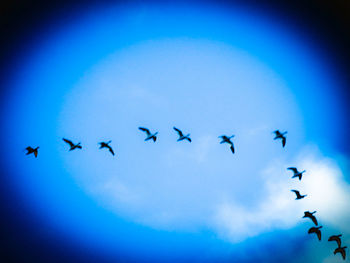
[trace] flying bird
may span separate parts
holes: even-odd
[[[335,254],[340,253],[342,256],[343,260],[347,259],[346,258],[346,254],[345,249],[348,247],[344,246],[346,247],[339,247],[334,250],[334,255],[337,255]]]
[[[293,171],[294,175],[293,174],[292,178],[298,177],[300,181],[302,178],[302,174],[307,171],[304,170],[300,172],[296,169],[298,168],[292,167],[290,167],[286,169]]]
[[[67,139],[63,138],[62,140],[68,144],[70,145],[70,147],[69,151],[71,151],[75,149],[82,149],[82,146],[79,144],[81,144],[80,142],[77,144],[75,144],[71,141]]]
[[[312,212],[307,211],[305,212],[304,213],[304,214],[303,218],[310,218],[315,225],[317,226],[318,224],[317,220],[315,216],[312,214],[316,213],[316,211]]]
[[[287,130],[286,132],[282,132],[282,134],[279,130],[275,130],[274,133],[275,133],[275,137],[274,140],[279,139],[283,140],[282,141],[282,146],[285,147],[286,141],[286,137],[283,135],[287,134]]]
[[[111,146],[109,144],[113,141],[110,141],[106,142],[99,142],[100,146],[100,148],[98,149],[106,148],[108,149],[110,153],[114,156],[115,155],[113,150]]]
[[[236,135],[233,135],[229,137],[225,135],[224,135],[217,137],[222,139],[220,143],[221,144],[226,143],[230,145],[231,152],[234,154],[235,152],[234,146],[232,140],[231,142],[231,138],[232,138]]]
[[[31,146],[27,146],[25,150],[27,150],[26,156],[27,155],[31,154],[33,153],[35,157],[36,158],[38,154],[38,151],[39,147],[33,148]]]
[[[321,240],[321,233],[320,228],[322,228],[322,226],[318,226],[320,227],[312,227],[308,230],[308,234],[315,233],[317,236],[320,242]]]
[[[340,237],[343,235],[340,234],[338,235],[333,235],[330,237],[329,237],[328,241],[336,241],[338,245],[339,249],[341,246],[341,241]]]
[[[154,142],[156,142],[158,132],[156,132],[153,134],[151,133],[149,129],[143,127],[139,127],[140,130],[146,132],[147,136],[145,140],[146,141],[151,140],[149,139],[153,139]]]
[[[177,141],[181,141],[186,139],[187,140],[190,142],[191,142],[190,134],[184,135],[181,130],[180,130],[175,127],[172,128],[178,133],[179,137]]]
[[[302,199],[308,195],[301,195],[299,191],[295,190],[290,190],[296,194],[296,200],[298,200]]]

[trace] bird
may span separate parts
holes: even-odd
[[[340,234],[338,235],[333,235],[329,237],[328,241],[336,241],[338,245],[339,249],[341,246],[341,241],[340,237],[343,235]]]
[[[172,128],[178,133],[179,137],[177,141],[181,141],[186,139],[187,140],[190,142],[191,142],[190,134],[184,135],[183,135],[182,131],[175,127]]]
[[[346,247],[339,247],[335,249],[333,253],[334,253],[335,256],[337,253],[339,253],[343,256],[342,257],[344,261],[346,257],[346,254],[345,249],[348,247],[344,246]]]
[[[70,147],[69,151],[71,151],[75,149],[82,149],[82,146],[79,144],[81,144],[80,142],[77,144],[75,144],[71,141],[67,139],[63,138],[62,140],[68,144],[70,145]]]
[[[320,242],[321,240],[321,233],[320,228],[322,228],[322,226],[318,226],[320,227],[312,227],[308,230],[308,234],[315,233],[317,236]]]
[[[99,150],[100,149],[103,148],[107,148],[112,155],[114,156],[115,154],[111,146],[109,144],[113,141],[109,141],[107,142],[99,142],[100,146]]]
[[[231,138],[232,138],[236,135],[233,135],[229,137],[225,135],[220,135],[222,136],[217,137],[222,139],[220,143],[220,144],[227,143],[230,145],[231,152],[234,154],[235,152],[234,146],[231,140]]]
[[[139,127],[140,130],[146,132],[147,136],[145,140],[146,141],[151,140],[149,139],[153,139],[154,142],[156,142],[158,132],[156,132],[153,134],[151,133],[149,129],[143,127]]]
[[[282,141],[282,146],[285,147],[286,141],[286,137],[283,135],[287,134],[287,130],[286,132],[282,132],[282,134],[279,130],[275,130],[274,133],[275,133],[275,137],[274,140],[279,139],[283,140]]]
[[[33,148],[31,146],[27,146],[29,147],[26,147],[27,152],[26,155],[32,154],[33,153],[35,157],[36,158],[37,158],[38,152],[39,147]]]
[[[296,196],[296,200],[298,200],[302,199],[308,195],[301,195],[299,191],[295,190],[290,190],[295,193],[297,197]]]
[[[293,171],[294,175],[293,174],[292,178],[298,177],[300,181],[302,179],[302,175],[305,171],[306,173],[306,170],[304,170],[301,172],[298,171],[297,168],[293,167],[290,167],[286,169]]]
[[[316,211],[312,212],[307,211],[305,212],[304,213],[304,214],[303,218],[310,218],[315,225],[317,226],[318,224],[317,220],[315,216],[312,214],[316,213]]]

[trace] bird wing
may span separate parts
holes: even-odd
[[[300,192],[296,190],[290,190],[295,193],[297,197],[297,199],[300,199],[304,197],[305,196],[301,196]]]
[[[191,138],[187,137],[186,138],[190,143],[192,141]]]
[[[284,137],[282,137],[282,146],[285,147],[286,142],[286,138]]]
[[[63,138],[63,141],[67,143],[72,147],[74,146],[73,142],[67,139]]]
[[[157,137],[156,136],[152,136],[153,141],[156,142]]]
[[[313,221],[313,222],[317,227],[318,223],[317,220],[315,216],[311,215],[309,218]]]
[[[182,131],[178,129],[175,127],[172,128],[178,133],[181,138],[183,135]]]
[[[341,239],[337,236],[334,235],[332,236],[327,240],[330,241],[336,241],[338,245],[338,247],[341,247]]]
[[[232,153],[233,153],[234,155],[235,151],[233,144],[231,144],[230,148]]]
[[[344,248],[339,247],[334,250],[334,255],[338,253],[342,253],[341,254],[344,260],[345,260],[346,255],[345,250]]]
[[[341,249],[341,251],[340,252],[344,260],[345,260],[346,256],[345,249]]]
[[[299,173],[298,172],[297,168],[293,167],[290,167],[286,169],[291,170],[295,173]]]
[[[149,129],[143,127],[139,127],[140,130],[146,132],[148,136],[149,134],[150,136],[150,132]]]
[[[316,232],[316,233],[319,240],[321,240],[321,232],[318,228]]]
[[[113,150],[111,146],[108,145],[107,147],[113,156],[115,155]]]

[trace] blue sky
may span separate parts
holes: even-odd
[[[288,23],[253,9],[235,8],[226,9],[215,6],[130,5],[97,8],[42,34],[40,40],[31,45],[31,52],[21,59],[7,98],[4,135],[11,137],[7,166],[14,172],[14,186],[37,214],[40,221],[51,226],[66,239],[113,256],[115,251],[135,260],[169,261],[190,259],[200,261],[271,262],[270,247],[281,251],[274,260],[288,262],[290,255],[297,255],[289,262],[333,262],[331,244],[321,243],[306,234],[310,223],[301,219],[304,210],[317,210],[327,235],[336,232],[350,233],[347,223],[350,213],[347,207],[350,191],[346,169],[347,157],[338,152],[339,138],[331,136],[334,130],[345,133],[343,110],[340,91],[343,84],[326,53],[321,52],[320,46]],[[157,143],[144,142],[144,134],[137,130],[140,125],[160,133]],[[288,130],[287,145],[284,150],[271,134],[274,129]],[[301,182],[290,179],[289,166],[296,166],[308,171]],[[235,156],[225,144],[220,146],[217,136],[234,134]],[[39,159],[34,160],[20,152],[28,145],[40,145]],[[177,143],[173,125],[191,134],[192,142]],[[83,151],[68,152],[62,136],[83,144]],[[98,150],[97,142],[111,140],[117,156]],[[309,195],[305,200],[297,201],[289,190],[297,188]],[[273,244],[282,237],[285,243]]]

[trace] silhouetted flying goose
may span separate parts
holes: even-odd
[[[79,144],[81,144],[80,142],[77,144],[75,144],[71,141],[67,139],[63,138],[63,141],[70,145],[70,147],[69,151],[71,151],[75,149],[82,149],[82,146]]]
[[[298,171],[297,168],[293,167],[290,167],[286,169],[293,171],[294,175],[293,174],[292,178],[298,177],[300,181],[302,179],[302,175],[305,171],[306,173],[306,170],[304,170],[301,172]]]
[[[317,220],[315,216],[312,214],[316,213],[316,211],[312,212],[307,211],[305,212],[304,213],[304,214],[303,218],[310,218],[315,225],[317,226],[318,224]]]
[[[321,240],[321,233],[320,228],[322,228],[322,226],[318,226],[320,227],[312,227],[308,230],[308,234],[314,233],[318,235],[317,236],[320,242]]]
[[[231,138],[232,138],[236,135],[233,135],[229,137],[225,135],[224,135],[217,137],[222,139],[220,143],[221,144],[226,143],[230,145],[231,152],[234,154],[235,152],[234,146],[231,140]]]
[[[145,140],[145,141],[149,141],[147,140],[153,139],[154,142],[156,142],[157,136],[155,136],[159,133],[157,132],[156,132],[153,134],[151,133],[149,129],[143,127],[139,127],[140,130],[146,132],[147,136]]]
[[[26,155],[32,154],[33,153],[35,157],[36,158],[38,154],[38,151],[39,147],[33,148],[31,146],[27,146],[29,147],[26,147],[27,152]]]
[[[282,132],[282,134],[279,130],[275,130],[274,133],[275,133],[275,137],[274,140],[279,139],[283,140],[282,141],[282,146],[285,147],[286,141],[286,137],[284,135],[288,133],[286,132]]]
[[[344,246],[346,247],[339,247],[335,249],[333,253],[334,253],[335,256],[338,252],[339,253],[342,255],[343,260],[347,259],[346,258],[346,251],[344,250],[348,247]]]
[[[297,197],[296,196],[296,200],[298,200],[302,199],[308,195],[301,195],[299,191],[295,190],[290,190],[295,193]]]
[[[179,137],[180,138],[176,141],[181,141],[185,139],[189,141],[190,143],[191,141],[190,134],[184,135],[183,135],[182,131],[175,127],[172,128],[178,133]]]
[[[328,241],[336,241],[338,245],[338,247],[341,247],[341,241],[340,237],[343,235],[340,234],[338,235],[333,235],[330,237],[329,237]]]
[[[113,156],[115,155],[113,150],[111,146],[109,144],[112,142],[110,141],[106,142],[99,142],[100,146],[99,150],[100,149],[103,148],[107,148]]]

